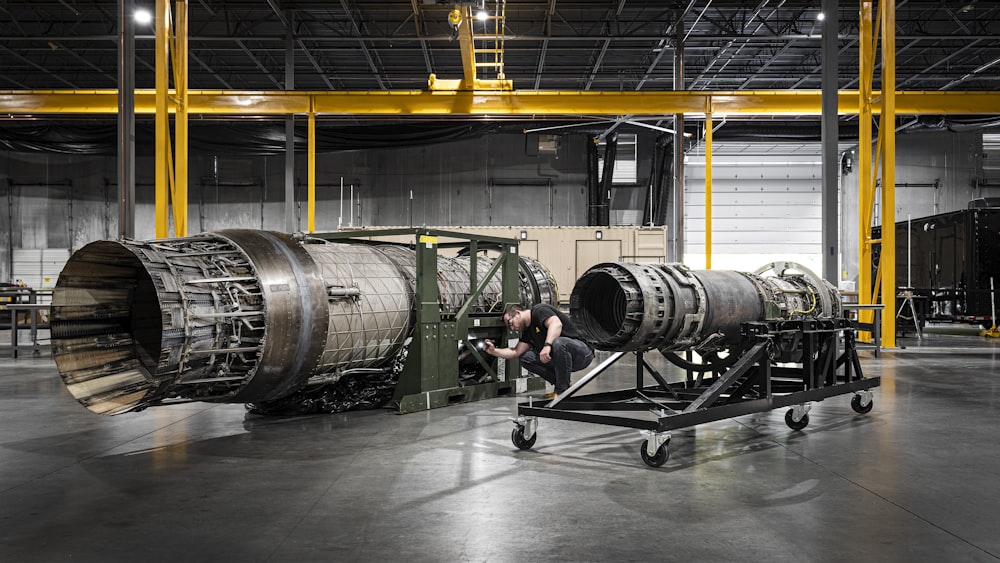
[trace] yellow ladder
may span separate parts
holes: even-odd
[[[494,0],[492,11],[487,12],[484,21],[484,33],[476,33],[475,30],[479,25],[473,25],[473,52],[476,61],[475,65],[477,69],[492,69],[495,73],[494,78],[499,81],[505,80],[504,63],[504,41],[506,0]],[[475,47],[475,45],[483,45],[483,47]],[[477,20],[481,20],[477,13]],[[484,8],[488,5],[484,2]]]
[[[504,40],[506,0],[492,0],[492,14],[487,9],[490,4],[483,0],[480,9],[474,10],[470,4],[458,4],[448,15],[449,22],[455,29],[461,47],[464,78],[460,80],[452,79],[441,79],[432,73],[428,80],[428,89],[433,90],[513,90],[512,81],[505,79],[504,62]],[[497,75],[492,78],[479,78],[479,68],[493,70]],[[483,33],[475,33],[478,27],[483,28]]]

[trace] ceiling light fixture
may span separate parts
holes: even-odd
[[[137,9],[134,14],[134,19],[137,24],[142,25],[149,25],[152,21],[152,16],[151,12],[145,9]]]
[[[823,12],[819,12],[817,15],[816,19],[819,21],[823,21],[825,19],[825,15]]]
[[[488,18],[489,16],[488,12],[484,9],[482,9],[477,12],[476,17],[479,21],[485,22]]]

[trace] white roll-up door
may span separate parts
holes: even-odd
[[[749,271],[775,260],[796,261],[816,271],[821,271],[822,233],[821,210],[822,170],[820,144],[808,144],[752,146],[743,145],[742,149],[730,146],[716,147],[713,151],[712,268]],[[685,156],[684,233],[684,262],[693,268],[703,267],[705,262],[705,158],[703,153]]]
[[[52,289],[55,285],[57,278],[71,255],[68,248],[50,248],[48,249],[13,249],[13,280],[21,280],[29,287],[35,289]]]

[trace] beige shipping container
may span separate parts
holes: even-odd
[[[608,227],[582,226],[551,227],[543,226],[474,227],[426,227],[432,229],[514,239],[519,240],[519,254],[537,260],[550,270],[558,285],[561,303],[568,304],[570,295],[577,279],[590,267],[603,262],[624,261],[646,263],[665,262],[667,252],[666,227],[612,226]],[[412,243],[412,237],[399,235],[385,238],[385,241]],[[399,227],[381,227],[386,229]]]

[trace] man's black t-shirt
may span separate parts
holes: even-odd
[[[546,341],[547,333],[545,323],[551,316],[556,316],[562,324],[561,336],[581,340],[580,334],[568,316],[550,305],[546,304],[537,304],[530,309],[531,319],[530,325],[523,330],[519,340],[528,344],[537,352],[541,352],[542,347]]]

